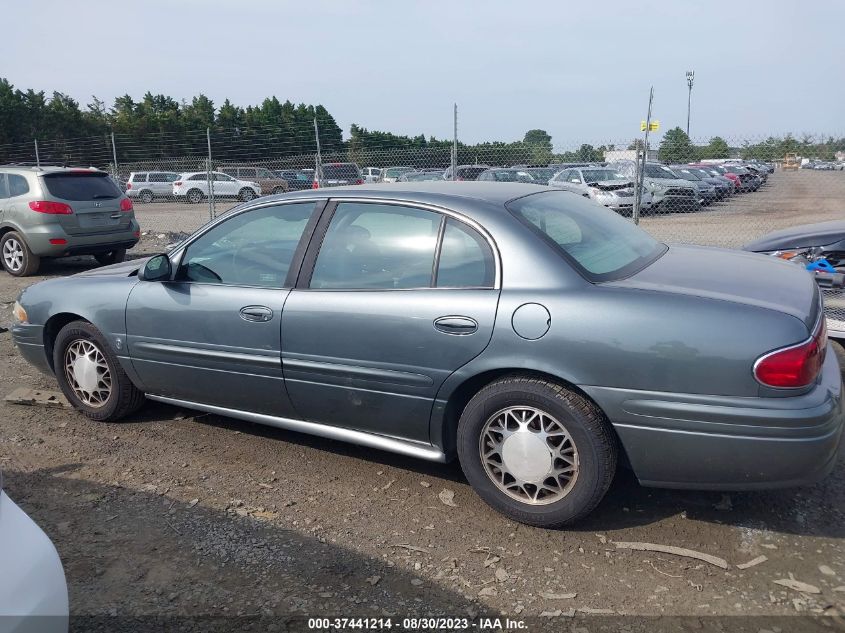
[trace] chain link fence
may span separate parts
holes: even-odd
[[[275,130],[227,130],[174,134],[160,132],[139,138],[122,135],[55,140],[0,146],[0,162],[49,165],[90,166],[109,171],[135,202],[135,212],[144,234],[137,253],[154,252],[249,197],[320,186],[400,180],[451,179],[457,162],[456,179],[517,180],[567,189],[593,199],[627,216],[637,215],[640,225],[661,240],[736,248],[772,231],[797,225],[843,218],[845,146],[842,141],[782,138],[674,139],[672,130],[643,156],[641,141],[562,145],[518,143],[459,144],[454,158],[452,142],[417,140],[413,146],[364,146],[353,139],[318,154],[314,127],[281,137]],[[634,214],[635,184],[642,178],[642,198],[638,213]]]

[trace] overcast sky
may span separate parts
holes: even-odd
[[[639,134],[639,121],[645,117],[649,85],[655,88],[655,114],[663,130],[686,123],[687,90],[684,71],[694,69],[691,134],[695,140],[718,134],[733,140],[794,132],[844,135],[845,74],[843,70],[845,7],[843,0],[690,1],[624,0],[535,2],[432,0],[418,1],[136,0],[132,2],[44,0],[4,3],[0,74],[20,88],[65,92],[85,105],[93,94],[109,103],[126,92],[137,99],[149,90],[183,100],[204,92],[218,105],[227,97],[239,105],[257,104],[266,96],[324,105],[347,134],[351,123],[399,134],[452,136],[452,102],[458,102],[461,141],[518,140],[530,128],[547,129],[557,147],[627,141]]]

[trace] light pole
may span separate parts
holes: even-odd
[[[686,71],[686,78],[688,86],[688,107],[687,120],[686,133],[689,138],[690,126],[690,116],[691,98],[691,94],[694,82],[694,71]]]

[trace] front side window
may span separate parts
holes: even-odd
[[[294,253],[315,208],[314,202],[303,202],[259,208],[238,214],[211,229],[189,245],[180,265],[177,279],[183,281],[278,288],[284,286]]]
[[[256,168],[240,168],[236,174],[230,174],[233,176],[240,178],[256,178]]]
[[[0,199],[4,199],[9,197],[9,193],[5,174],[0,173]]]
[[[494,286],[495,267],[492,250],[486,240],[474,230],[461,222],[447,218],[441,247],[436,282],[436,286],[442,288],[490,288]]]
[[[317,257],[310,285],[313,289],[396,289],[427,288],[431,286],[434,258],[441,218],[440,214],[420,209],[395,205],[360,203],[339,203],[334,213]]]
[[[604,209],[585,199],[562,192],[555,191],[534,194],[511,201],[505,206],[519,219],[560,253],[586,278],[595,282],[622,279],[644,268],[658,258],[667,250],[666,246],[614,212]]]
[[[220,173],[213,173],[213,180],[217,182],[230,182],[234,181],[233,177]]]
[[[148,174],[144,173],[138,173],[133,175],[130,179],[131,182],[135,183],[146,182],[147,180]]]

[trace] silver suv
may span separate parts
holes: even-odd
[[[180,173],[175,172],[157,171],[149,172],[132,172],[127,182],[126,189],[126,195],[130,198],[139,200],[144,203],[151,203],[155,198],[173,198],[173,187],[172,183],[179,179]]]
[[[41,258],[91,254],[103,265],[123,261],[127,249],[135,245],[140,237],[140,229],[134,215],[133,204],[107,173],[92,168],[32,167],[0,165],[0,260],[4,269],[14,276],[32,275],[37,272]]]

